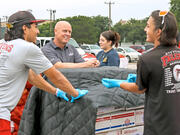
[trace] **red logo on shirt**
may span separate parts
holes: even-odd
[[[173,54],[166,55],[162,57],[161,56],[161,60],[163,64],[163,68],[164,67],[168,66],[166,65],[177,60],[180,60],[180,53],[175,53]]]
[[[11,52],[11,51],[13,47],[13,45],[10,45],[3,43],[0,44],[0,55],[1,53],[1,52],[6,51],[7,52]]]

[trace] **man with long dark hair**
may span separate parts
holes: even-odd
[[[70,83],[51,63],[43,54],[39,48],[34,44],[32,44],[36,42],[36,37],[39,31],[36,24],[40,21],[35,19],[35,18],[30,12],[26,11],[19,11],[10,16],[8,20],[7,27],[7,31],[5,35],[5,41],[7,42],[0,43],[0,135],[10,135],[10,113],[18,102],[21,96],[27,80],[32,84],[39,88],[44,90],[59,97],[63,98],[68,101],[65,91],[71,96],[71,102],[85,95],[89,91],[85,90],[74,89]],[[44,80],[39,74],[44,73],[51,81],[57,87],[61,89],[55,88]]]

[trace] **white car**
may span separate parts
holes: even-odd
[[[73,38],[69,38],[71,39],[68,41],[69,44],[74,46],[77,50],[78,52],[82,57],[85,61],[92,60],[90,59],[95,59],[97,58],[93,55],[85,52]]]
[[[117,52],[124,55],[125,57],[126,55],[126,59],[127,58],[129,62],[136,61],[138,60],[140,55],[142,54],[133,49],[129,47],[119,47],[115,49],[117,50]]]
[[[42,47],[49,42],[55,38],[53,37],[37,37],[36,45],[41,48]]]
[[[80,48],[79,44],[72,38],[70,38],[69,42],[68,40],[68,44],[69,44],[75,47],[81,56],[85,54],[85,51],[84,50]]]
[[[98,52],[102,50],[98,45],[92,44],[84,44],[80,47],[87,53],[88,53],[92,54],[96,56],[98,53]]]

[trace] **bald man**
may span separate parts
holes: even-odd
[[[52,40],[43,47],[42,46],[42,51],[44,54],[51,62],[56,68],[76,68],[95,67],[99,66],[99,61],[95,59],[94,60],[90,60],[85,62],[75,48],[75,47],[69,44],[68,43],[71,37],[72,29],[71,24],[66,21],[59,21],[55,26],[54,32],[55,38],[54,36],[54,40]]]

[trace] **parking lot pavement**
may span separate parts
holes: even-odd
[[[136,62],[134,63],[128,63],[128,68],[133,69],[137,69],[137,63]]]

